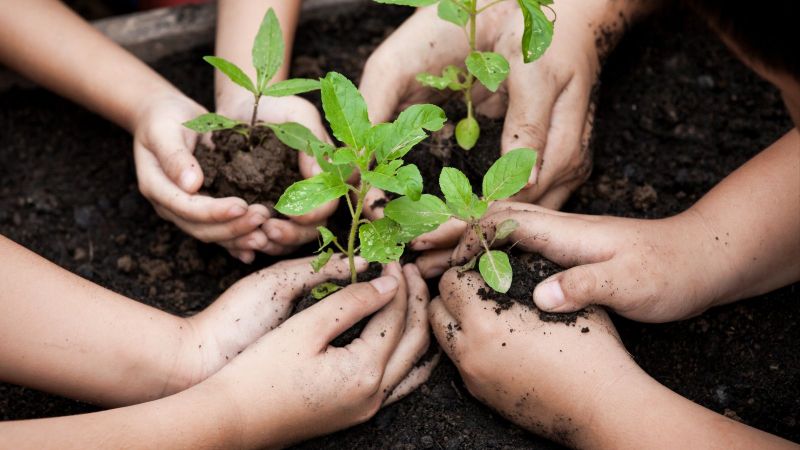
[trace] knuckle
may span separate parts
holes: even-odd
[[[596,274],[591,270],[584,268],[573,270],[573,273],[562,279],[562,287],[565,297],[571,301],[579,301],[587,299],[594,294],[598,281]]]

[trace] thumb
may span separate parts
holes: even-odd
[[[146,149],[153,153],[162,169],[169,179],[184,191],[191,194],[196,193],[203,183],[203,174],[199,164],[193,153],[193,147],[196,142],[196,135],[191,132],[182,132],[182,130],[164,130],[162,126],[160,130],[155,130],[150,135]]]
[[[384,60],[388,49],[381,45],[367,60],[359,87],[367,106],[370,120],[373,124],[390,121],[398,107],[400,101],[401,91],[399,87],[407,84],[403,72],[399,70],[392,70],[393,64],[386,64]]]
[[[383,276],[366,283],[360,283],[351,285],[323,300],[307,310],[310,316],[314,317],[314,326],[306,327],[312,334],[311,338],[315,340],[319,350],[325,349],[332,340],[365,317],[377,311],[392,300],[399,287],[399,281],[394,276]]]
[[[599,304],[613,307],[614,289],[614,281],[607,269],[609,263],[596,263],[577,266],[552,276],[538,285],[534,290],[533,297],[535,304],[545,312],[563,313],[576,311],[592,304]]]

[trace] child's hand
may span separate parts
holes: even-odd
[[[711,232],[699,222],[696,215],[688,213],[662,220],[642,220],[561,213],[522,203],[495,202],[480,224],[491,243],[497,224],[513,218],[520,226],[507,238],[494,242],[495,247],[514,244],[525,251],[538,253],[569,269],[554,275],[537,286],[533,295],[535,303],[543,310],[554,312],[574,311],[592,304],[606,305],[619,314],[638,321],[663,322],[687,318],[701,313],[717,303],[724,282],[721,273],[727,259]],[[473,231],[468,231],[452,256],[452,264],[461,264],[473,256],[480,247]]]
[[[201,241],[218,243],[224,247],[234,256],[246,262],[253,260],[252,250],[246,245],[254,233],[260,233],[259,228],[268,218],[268,211],[261,205],[248,206],[243,199],[233,197],[218,199],[196,194],[203,183],[203,174],[193,154],[198,135],[181,124],[205,112],[203,108],[191,100],[179,94],[171,94],[152,99],[137,116],[134,132],[134,152],[138,182],[140,191],[153,205],[161,217],[174,223],[185,232]]]
[[[478,17],[477,46],[482,50],[500,52],[511,64],[510,76],[494,94],[480,86],[473,93],[478,112],[493,117],[506,116],[502,139],[502,153],[521,147],[530,147],[539,151],[539,163],[532,173],[529,186],[514,198],[520,201],[533,202],[552,208],[560,207],[572,191],[588,177],[591,167],[591,159],[587,148],[593,114],[589,106],[590,94],[599,72],[598,50],[595,44],[595,28],[603,23],[606,0],[592,0],[583,2],[557,2],[552,6],[558,14],[552,45],[540,59],[530,64],[523,64],[520,45],[523,28],[522,14],[516,2],[507,2],[491,7]],[[470,48],[461,28],[439,18],[436,7],[421,8],[396,31],[372,54],[366,64],[360,88],[368,105],[373,122],[388,121],[399,110],[416,103],[442,100],[442,92],[421,85],[415,78],[421,72],[439,74],[446,65],[462,66]],[[415,249],[424,250],[455,243],[464,228],[460,222],[452,222],[445,236],[434,236],[430,241],[424,236],[417,240]],[[371,204],[383,194],[376,191],[367,202],[367,216],[379,217],[383,211],[371,211]]]
[[[316,239],[318,235],[316,227],[325,224],[326,220],[335,211],[339,200],[334,200],[305,215],[293,217],[289,220],[268,218],[261,228],[262,232],[253,243],[252,250],[261,251],[273,255],[287,254],[295,250],[298,246]],[[305,126],[321,140],[332,142],[323,125],[318,111],[314,105],[299,96],[261,98],[259,105],[258,120],[271,123],[297,122]],[[239,94],[227,96],[218,100],[218,112],[228,117],[248,122],[251,118],[253,102],[252,96]],[[305,178],[309,178],[322,172],[315,159],[300,151],[298,158],[300,173]]]
[[[414,363],[424,352],[428,344],[428,324],[424,313],[428,300],[425,284],[411,264],[403,270],[395,262],[385,269],[384,276],[371,282],[352,285],[294,316],[253,344],[217,374],[197,387],[221,394],[228,400],[231,421],[242,446],[253,447],[275,447],[335,431],[365,421],[373,416],[411,370]],[[377,311],[360,337],[342,349],[329,346],[331,340],[364,317]]]

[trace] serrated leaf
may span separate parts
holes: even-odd
[[[205,56],[203,59],[226,75],[230,80],[256,95],[257,91],[252,81],[245,72],[233,63],[223,58],[214,56]]]
[[[418,104],[410,107],[400,113],[396,120],[387,126],[378,126],[370,134],[370,141],[374,146],[376,160],[380,162],[401,158],[417,144],[428,136],[426,131],[436,131],[442,128],[446,120],[446,115],[440,107],[429,104]]]
[[[389,218],[383,218],[372,222],[366,223],[360,226],[359,231],[360,255],[368,261],[373,262],[387,263],[398,260],[402,254],[404,249],[404,244],[399,240],[398,235],[400,230],[400,226]]]
[[[513,233],[519,226],[519,222],[513,219],[507,219],[496,226],[495,231],[495,239],[505,239]]]
[[[443,69],[442,76],[436,76],[429,73],[421,73],[416,76],[416,79],[421,85],[441,90],[448,89],[455,91],[461,91],[466,87],[461,81],[461,76],[464,76],[463,70],[453,65],[448,65]]]
[[[373,186],[387,191],[402,195],[405,195],[415,201],[420,199],[423,187],[422,177],[417,166],[413,164],[401,167],[397,172],[385,163],[379,165],[372,171],[367,171],[362,173],[362,177]]]
[[[472,188],[467,177],[462,172],[457,169],[449,167],[444,167],[440,175],[439,180],[440,188],[445,197],[448,208],[458,217],[466,221],[481,218],[488,208],[488,202],[484,202],[472,192]]]
[[[434,4],[440,0],[373,0],[377,3],[405,6],[418,7],[428,6]]]
[[[315,156],[315,149],[322,152],[333,152],[334,148],[333,146],[319,139],[307,128],[299,123],[291,122],[280,124],[274,124],[268,123],[265,125],[272,130],[280,141],[289,147],[296,150],[301,151],[311,156]]]
[[[479,261],[479,271],[486,283],[494,290],[501,293],[506,293],[510,288],[512,282],[513,272],[507,254],[501,251],[493,250],[482,255]]]
[[[554,22],[550,21],[542,10],[542,5],[548,5],[552,4],[552,0],[517,0],[523,13],[524,29],[521,46],[524,63],[529,63],[541,57],[550,45],[552,41],[554,28]]]
[[[413,230],[414,233],[421,234],[435,229],[450,218],[452,214],[443,201],[436,197],[429,194],[423,194],[417,202],[408,197],[402,197],[392,200],[385,206],[384,211],[385,216],[400,224],[403,230]]]
[[[270,80],[274,77],[283,63],[284,51],[284,44],[280,24],[273,9],[269,8],[262,21],[254,41],[252,51],[252,61],[256,71],[256,87],[260,93],[264,93]]]
[[[316,286],[311,290],[311,294],[313,298],[317,300],[321,300],[334,293],[342,289],[342,286],[329,282],[325,282]]]
[[[279,82],[267,87],[263,93],[265,96],[278,97],[290,96],[313,91],[320,89],[320,84],[319,80],[298,78],[296,79],[290,79]]]
[[[314,258],[311,262],[312,267],[315,272],[319,272],[327,263],[331,258],[333,254],[333,250],[329,248],[325,252],[321,253]]]
[[[483,198],[488,201],[499,200],[510,197],[518,193],[527,184],[532,170],[536,163],[537,155],[536,150],[525,148],[520,148],[511,151],[500,157],[488,170],[483,179],[482,186]]]
[[[311,178],[299,181],[291,185],[283,194],[275,206],[275,209],[284,214],[289,215],[300,215],[305,214],[326,203],[342,196],[346,194],[348,190],[347,184],[334,173],[323,172]]]
[[[441,0],[438,6],[438,16],[442,19],[452,23],[460,27],[464,27],[469,21],[469,14],[462,6],[459,0]]]
[[[318,250],[319,252],[326,247],[332,242],[336,239],[335,235],[327,228],[323,226],[318,226],[317,229],[320,234],[322,241]]]
[[[367,106],[362,96],[353,83],[344,76],[335,72],[330,72],[321,81],[321,89],[322,103],[326,118],[335,136],[341,141],[356,149],[361,149],[366,141],[367,136],[372,127],[368,117]]]
[[[492,52],[483,52],[473,51],[468,56],[465,61],[468,70],[472,74],[490,91],[495,92],[503,81],[507,78],[510,69],[508,61],[502,55]]]
[[[358,156],[354,150],[348,147],[344,147],[336,150],[333,154],[332,162],[336,164],[349,164],[357,162]]]
[[[219,114],[213,113],[205,113],[192,120],[183,123],[184,126],[199,133],[203,133],[229,129],[231,129],[239,125],[243,125],[242,122],[228,118]]]

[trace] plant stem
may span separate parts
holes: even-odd
[[[469,24],[469,41],[470,53],[476,51],[476,21],[478,12],[477,9],[477,1],[471,2],[469,14],[470,15]],[[467,114],[468,118],[473,118],[473,109],[472,92],[471,92],[474,82],[474,76],[467,70],[468,74],[464,94],[467,107]]]
[[[351,275],[351,283],[354,284],[357,282],[357,273],[355,265],[355,239],[358,228],[360,224],[360,220],[364,205],[366,194],[368,192],[369,188],[368,184],[362,181],[359,189],[357,202],[355,211],[352,217],[351,227],[348,240],[347,253]]]
[[[254,106],[253,108],[250,125],[252,130],[255,126],[259,104],[261,96],[261,95],[260,93],[256,95],[255,96]]]

